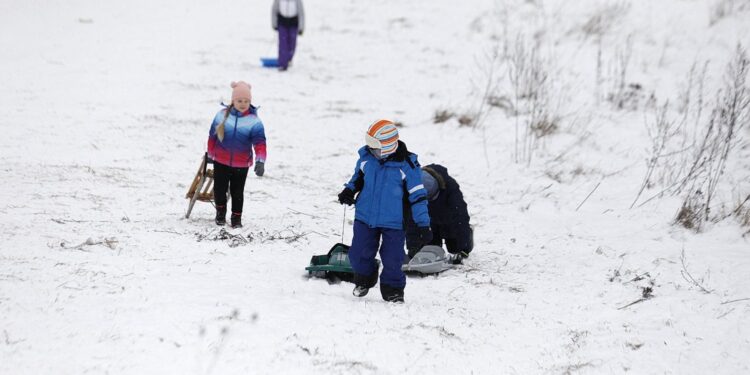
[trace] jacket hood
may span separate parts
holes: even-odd
[[[249,108],[249,110],[248,114],[257,115],[257,114],[259,107],[257,107],[251,104]],[[230,113],[230,114],[241,117],[245,115],[234,108],[233,107]],[[222,106],[226,109],[230,107],[230,105],[228,105],[222,102],[221,105]]]

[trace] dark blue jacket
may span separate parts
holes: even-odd
[[[410,215],[418,226],[430,226],[430,221],[426,199],[426,191],[422,185],[421,172],[417,159],[417,155],[409,152],[403,142],[399,141],[399,145],[396,152],[384,160],[380,160],[374,156],[364,146],[358,150],[359,156],[352,178],[344,185],[355,193],[359,192],[356,202],[355,218],[371,227],[398,229],[405,229],[404,208],[410,208]]]
[[[473,243],[467,206],[457,181],[448,174],[447,168],[437,164],[431,164],[421,168],[437,180],[439,189],[436,197],[428,203],[432,231],[442,239],[451,239],[456,241],[457,251],[471,251]],[[414,226],[409,224],[407,236],[412,237],[416,235]]]

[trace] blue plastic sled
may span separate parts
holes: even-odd
[[[272,68],[278,67],[279,66],[278,62],[278,58],[260,58],[263,67]]]

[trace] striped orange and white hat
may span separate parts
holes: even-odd
[[[366,133],[366,144],[373,149],[380,149],[380,153],[381,157],[385,157],[397,151],[399,137],[397,128],[392,121],[381,119],[371,124]]]

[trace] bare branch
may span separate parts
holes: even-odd
[[[596,190],[600,185],[602,181],[600,181],[586,197],[576,208],[575,211],[579,211],[578,210],[587,200]]]
[[[750,298],[740,298],[742,299],[738,299],[722,302],[721,303],[722,305],[731,303],[743,301],[750,300]]]
[[[681,254],[680,261],[681,259],[682,268],[681,273],[684,279],[689,282],[701,289],[704,293],[709,294],[713,292],[713,290],[709,290],[702,285],[702,284],[695,280],[695,279],[689,272],[685,263],[685,251],[683,247]]]

